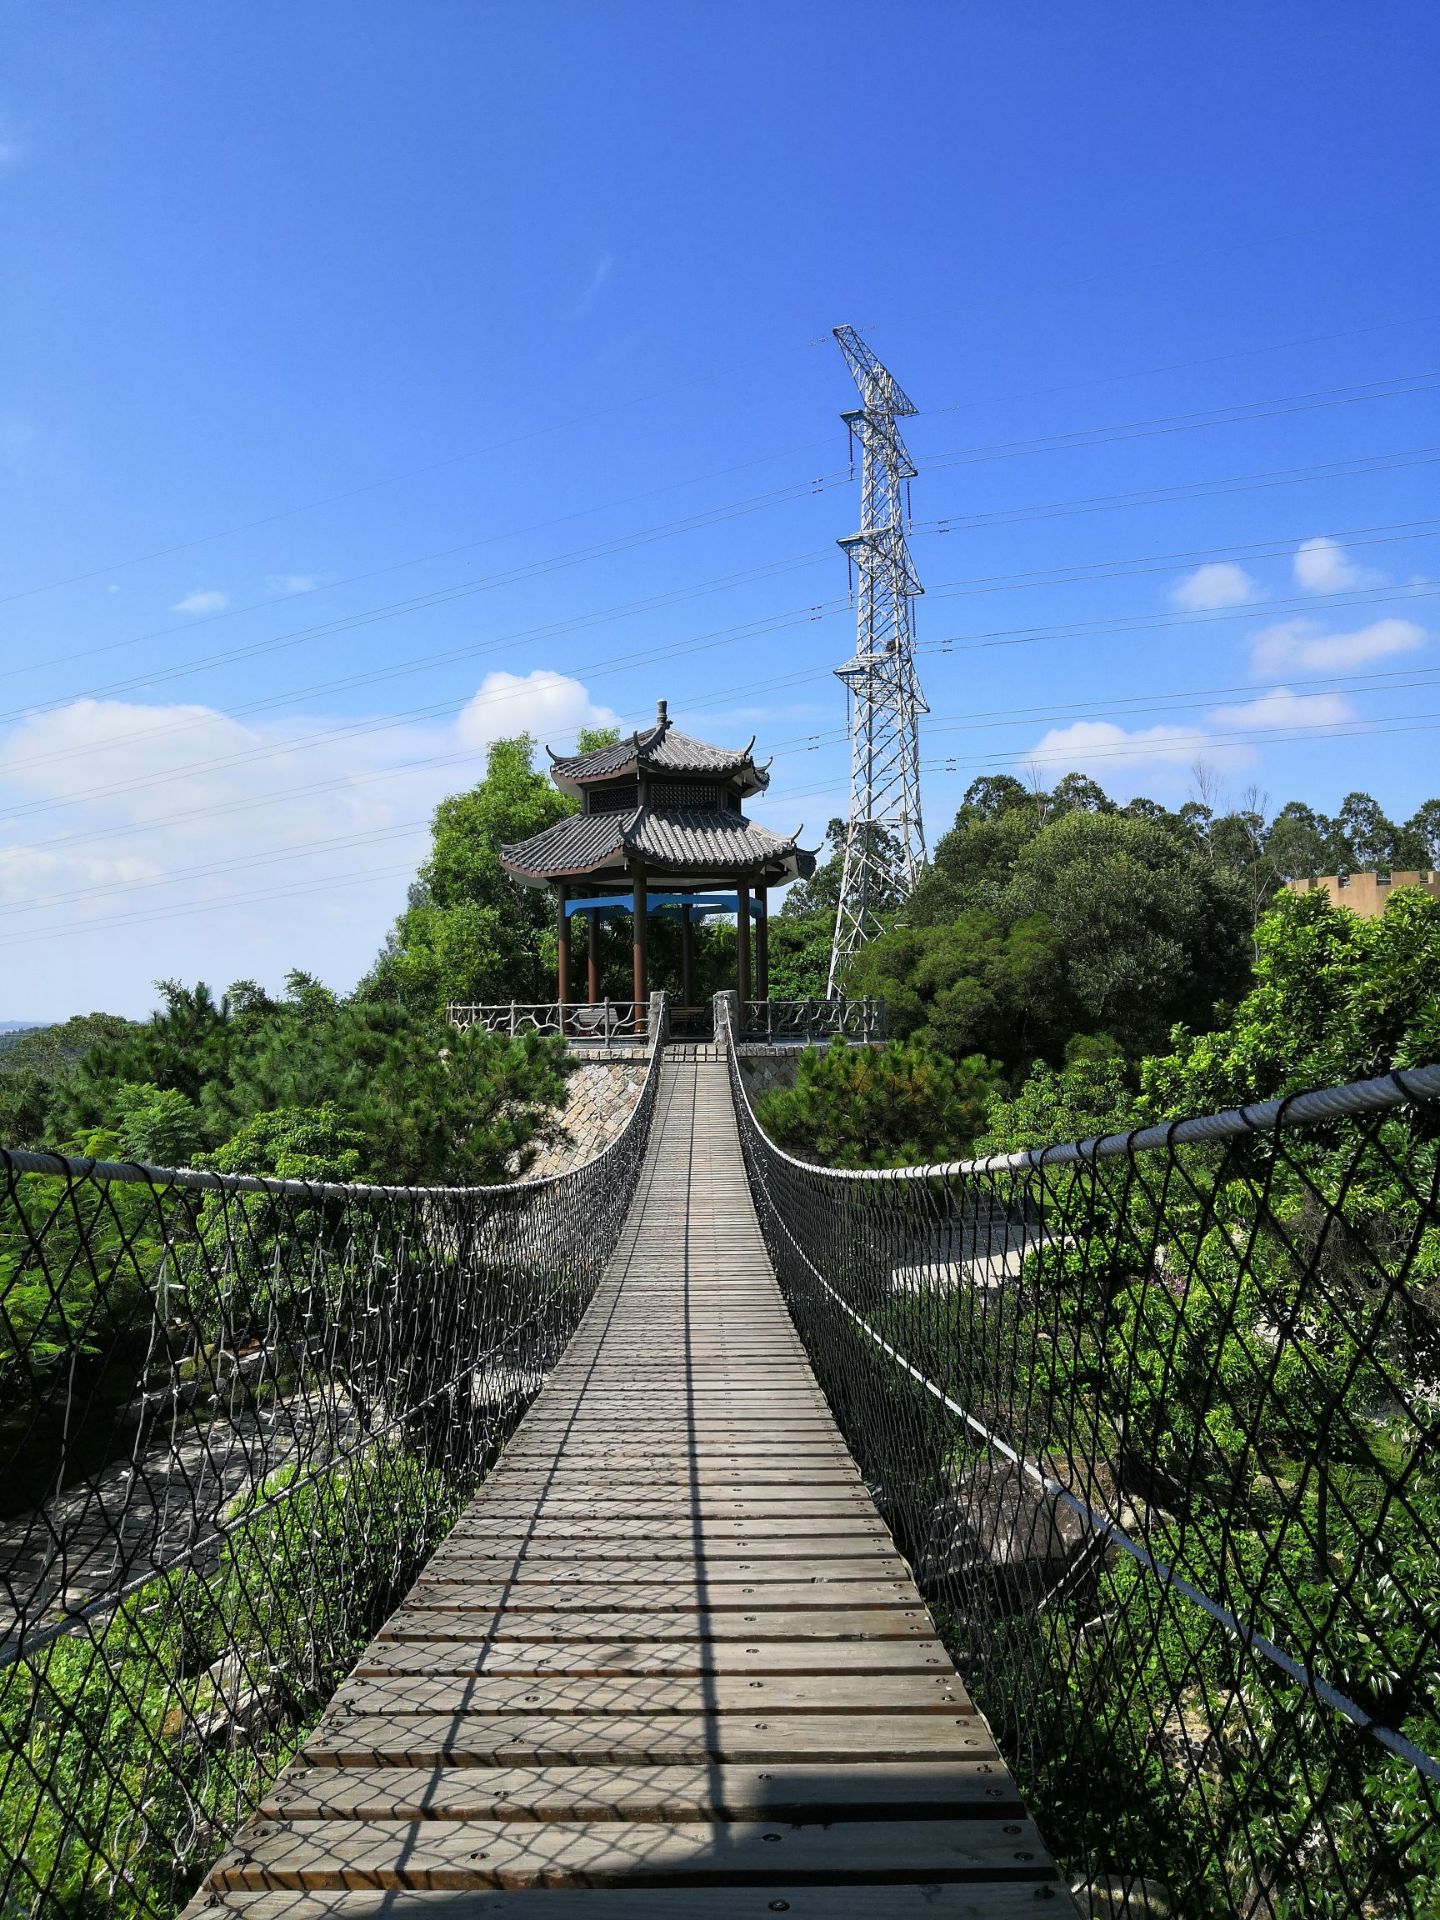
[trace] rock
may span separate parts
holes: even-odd
[[[1075,1883],[1070,1890],[1084,1920],[1169,1920],[1175,1910],[1169,1890],[1160,1882],[1139,1877],[1129,1878],[1116,1875],[1106,1875]]]
[[[922,1586],[1003,1574],[1021,1589],[1049,1586],[1090,1542],[1094,1531],[1070,1507],[1048,1494],[1008,1461],[983,1463],[950,1498],[932,1508],[930,1536],[916,1564]]]

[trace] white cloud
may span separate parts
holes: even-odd
[[[0,899],[9,904],[38,905],[80,887],[131,884],[158,877],[161,871],[153,862],[133,855],[108,856],[82,850],[49,849],[21,846],[0,846]]]
[[[1338,694],[1321,693],[1303,694],[1278,686],[1245,703],[1214,709],[1209,716],[1214,725],[1244,729],[1255,728],[1277,729],[1333,726],[1356,719],[1356,710],[1349,700]]]
[[[318,577],[310,574],[289,573],[266,576],[265,588],[269,593],[280,596],[308,593],[315,590],[319,583]]]
[[[1170,592],[1170,604],[1183,611],[1211,610],[1243,604],[1253,599],[1257,591],[1256,583],[1243,567],[1233,562],[1219,562],[1202,565],[1175,583]]]
[[[428,843],[428,822],[437,800],[481,777],[485,744],[504,734],[532,731],[565,751],[579,726],[613,724],[616,717],[573,678],[545,671],[524,675],[490,674],[473,699],[449,720],[418,724],[294,714],[249,721],[203,705],[79,700],[0,730],[0,900],[7,910],[0,938],[0,1006],[38,1007],[37,1018],[101,1005],[136,1014],[150,1006],[157,973],[223,984],[247,976],[278,988],[288,967],[303,965],[342,989],[351,985],[378,950]]]
[[[1317,537],[1302,543],[1293,556],[1293,570],[1297,585],[1306,591],[1321,594],[1382,584],[1385,576],[1375,570],[1363,567],[1350,560],[1339,543],[1328,537]]]
[[[1317,620],[1293,619],[1261,630],[1252,641],[1252,664],[1258,673],[1271,675],[1297,671],[1345,671],[1377,659],[1417,650],[1428,638],[1424,629],[1412,621],[1390,616],[1347,632],[1326,632]]]
[[[580,681],[550,670],[536,669],[524,677],[501,671],[487,674],[479,689],[457,716],[456,731],[463,744],[479,748],[501,738],[528,732],[541,743],[560,741],[559,752],[571,749],[577,729],[620,726],[620,718],[610,708],[595,704]]]
[[[224,610],[229,604],[228,594],[218,590],[210,589],[193,591],[174,604],[171,610],[175,612],[196,615],[212,614]]]
[[[1028,753],[1019,757],[1021,764],[1035,763],[1048,777],[1070,770],[1093,771],[1102,781],[1106,768],[1113,773],[1134,767],[1153,767],[1157,764],[1189,765],[1199,753],[1211,753],[1213,744],[1206,729],[1159,724],[1131,731],[1111,721],[1087,720],[1047,731]]]

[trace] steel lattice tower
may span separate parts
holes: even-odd
[[[919,777],[918,718],[928,711],[914,667],[912,599],[922,592],[905,538],[905,486],[917,472],[895,422],[918,411],[898,383],[851,326],[833,329],[860,393],[863,405],[840,416],[861,445],[861,531],[839,542],[858,571],[856,654],[836,674],[847,687],[852,755],[850,804],[827,993],[835,997],[846,961],[881,928],[880,914],[902,902],[914,887],[925,858]]]

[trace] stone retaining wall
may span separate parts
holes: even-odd
[[[565,1137],[541,1152],[525,1177],[564,1173],[596,1157],[617,1138],[636,1103],[644,1085],[648,1061],[640,1058],[581,1064],[568,1078],[565,1102],[559,1116]]]
[[[794,1087],[801,1050],[793,1050],[740,1053],[740,1068],[741,1076],[752,1103],[757,1103],[766,1094],[779,1087]]]

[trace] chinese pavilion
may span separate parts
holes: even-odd
[[[769,785],[768,764],[756,765],[750,744],[740,751],[705,744],[674,729],[661,699],[654,726],[614,745],[566,758],[550,752],[552,779],[561,791],[580,796],[582,810],[528,840],[502,849],[502,867],[522,884],[550,889],[557,911],[559,1003],[570,1003],[570,922],[577,913],[587,917],[588,1004],[599,1000],[599,920],[607,911],[633,914],[633,997],[638,1006],[648,998],[646,923],[654,912],[679,912],[681,922],[682,1001],[689,1007],[693,996],[693,924],[707,913],[731,911],[737,914],[739,999],[768,998],[768,889],[814,872],[815,855],[746,818],[741,802]],[[756,942],[752,977],[751,921]]]

